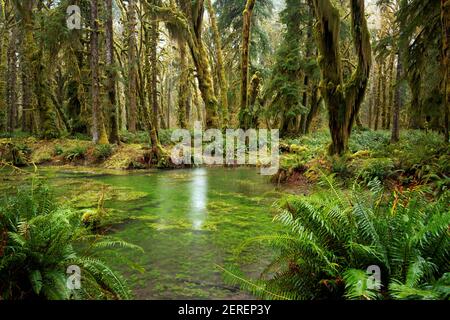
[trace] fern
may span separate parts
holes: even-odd
[[[101,251],[113,248],[126,248],[142,252],[142,248],[111,237],[95,235],[88,235],[86,229],[82,228],[79,215],[69,209],[59,207],[52,197],[50,189],[44,185],[38,184],[29,190],[25,189],[18,190],[16,195],[9,197],[4,196],[0,201],[0,234],[7,234],[6,245],[1,247],[0,264],[0,299],[30,299],[35,297],[50,299],[131,299],[131,294],[124,279],[101,260]],[[82,286],[80,291],[70,291],[66,285],[66,268],[71,265],[78,265],[82,270]],[[78,244],[82,241],[86,241],[89,246],[80,246],[89,249],[82,252],[75,250],[74,243]]]
[[[239,249],[238,254],[245,248],[256,242],[267,242],[276,249],[277,255],[264,271],[261,278],[257,280],[248,279],[236,270],[226,271],[226,279],[233,278],[232,282],[240,285],[259,297],[270,298],[268,291],[276,294],[283,292],[282,296],[297,299],[322,299],[326,298],[375,299],[385,298],[406,299],[435,299],[448,296],[448,277],[443,277],[448,271],[450,252],[448,192],[435,202],[426,201],[425,189],[419,188],[404,191],[398,190],[390,194],[385,193],[382,184],[376,179],[369,183],[369,191],[355,183],[348,193],[341,192],[331,177],[323,177],[325,189],[310,196],[288,196],[273,205],[279,214],[273,219],[287,228],[285,233],[257,237],[245,241]],[[366,269],[372,265],[378,265],[382,272],[382,282],[375,289],[367,286],[368,275]]]

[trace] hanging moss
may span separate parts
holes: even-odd
[[[358,65],[348,82],[344,83],[343,76],[339,42],[341,18],[338,11],[329,0],[314,0],[314,6],[317,19],[316,36],[321,57],[319,61],[323,82],[327,84],[322,89],[322,94],[328,108],[330,133],[332,137],[332,142],[329,148],[330,155],[341,155],[348,151],[348,140],[365,94],[371,66],[371,47],[364,7],[364,0],[351,0],[351,13],[353,41],[358,60]]]

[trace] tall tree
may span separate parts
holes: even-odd
[[[220,109],[222,112],[222,117],[225,126],[229,121],[228,90],[228,82],[225,69],[224,60],[222,49],[222,42],[218,26],[216,17],[216,13],[212,4],[210,0],[206,0],[206,4],[208,12],[210,18],[211,26],[216,53],[217,69],[218,69],[220,89]]]
[[[7,46],[9,30],[7,30],[7,26],[6,17],[7,17],[6,10],[6,4],[0,1],[0,131],[4,131],[8,127],[6,119],[7,117],[7,110],[8,106],[6,100],[7,102],[7,71],[8,59],[7,50]]]
[[[196,71],[199,88],[205,105],[206,113],[206,126],[209,128],[219,128],[219,104],[215,94],[213,81],[208,54],[203,41],[203,32],[204,12],[205,8],[204,4],[204,0],[198,0],[190,3],[182,1],[187,5],[182,6],[178,3],[172,1],[169,6],[151,5],[151,9],[157,13],[158,17],[162,19],[173,28],[177,28],[189,47]]]
[[[128,128],[130,132],[136,132],[137,128],[137,118],[138,114],[137,109],[137,65],[136,42],[136,31],[137,21],[136,15],[137,9],[136,4],[136,0],[128,0],[128,9],[127,14],[128,23],[127,27],[128,43],[128,78],[127,95],[129,118],[129,124]]]
[[[241,55],[241,75],[240,110],[239,119],[241,128],[245,128],[246,129],[251,128],[254,124],[252,120],[253,119],[252,112],[249,108],[248,94],[249,78],[249,49],[250,45],[251,23],[253,11],[256,1],[257,0],[247,0],[245,8],[243,14],[243,21]]]
[[[445,141],[449,141],[449,124],[450,90],[449,78],[450,66],[450,0],[441,0],[441,13],[442,35],[443,39],[442,43],[443,47],[443,61],[444,69],[443,67],[444,77],[443,85],[444,89],[444,117],[445,115],[444,125]]]
[[[146,46],[145,58],[146,72],[146,91],[148,103],[143,108],[144,116],[146,120],[147,128],[149,131],[152,147],[152,152],[151,161],[161,165],[166,156],[164,151],[159,141],[158,132],[158,118],[159,110],[158,91],[157,87],[159,70],[158,67],[158,59],[157,55],[159,35],[159,24],[153,11],[149,11],[148,14],[149,21],[147,21],[147,25],[144,29]],[[159,4],[157,0],[152,0],[152,4]]]
[[[353,41],[358,60],[357,67],[349,80],[344,82],[343,77],[342,63],[339,50],[340,27],[341,21],[339,12],[333,5],[330,0],[314,0],[314,7],[317,19],[316,37],[321,58],[319,61],[324,85],[322,92],[329,114],[329,124],[332,140],[329,150],[330,155],[341,155],[348,150],[348,141],[357,115],[365,94],[372,61],[370,38],[365,15],[365,7],[364,0],[350,0]]]
[[[13,132],[17,126],[18,118],[18,113],[17,76],[17,31],[17,27],[13,27],[10,32],[10,36],[7,55],[7,89],[6,93],[7,113],[7,128],[9,132]]]
[[[110,115],[109,121],[111,126],[110,131],[109,139],[111,143],[119,143],[119,127],[118,110],[116,92],[116,82],[117,76],[114,53],[114,40],[113,17],[113,11],[112,0],[106,0],[106,19],[105,28],[106,60],[105,58],[107,76],[106,77],[107,103],[106,109]]]
[[[106,131],[102,107],[100,99],[99,51],[99,33],[98,0],[91,0],[91,31],[90,38],[91,80],[92,118],[92,134],[94,143],[103,144],[108,144],[108,137]]]

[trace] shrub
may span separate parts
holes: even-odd
[[[82,133],[75,133],[74,132],[73,137],[75,140],[86,141],[91,141],[92,139],[92,137],[86,134]]]
[[[172,138],[172,134],[174,130],[170,129],[163,129],[159,131],[159,138],[161,145],[165,146],[172,145],[173,143],[171,139]]]
[[[224,272],[229,283],[239,284],[244,288],[263,298],[280,299],[313,299],[334,298],[363,299],[449,299],[450,295],[449,284],[450,240],[448,229],[450,222],[450,212],[448,206],[449,196],[448,192],[435,202],[428,202],[422,190],[395,191],[387,200],[380,182],[372,181],[370,192],[361,190],[356,184],[350,193],[345,193],[337,189],[330,177],[324,177],[328,189],[308,197],[290,196],[280,201],[276,206],[279,213],[276,219],[289,229],[283,234],[267,235],[249,240],[243,244],[243,248],[256,241],[266,241],[272,244],[279,253],[262,275],[260,280],[253,281],[245,279],[238,271],[230,269]],[[369,276],[365,270],[374,264],[381,268],[381,282],[374,286],[368,286]]]
[[[9,197],[3,196],[0,201],[0,299],[70,299],[127,299],[131,297],[130,292],[121,276],[109,268],[100,258],[102,250],[113,247],[125,247],[131,249],[142,249],[110,237],[90,236],[85,229],[80,227],[80,218],[77,213],[67,208],[60,207],[53,198],[49,189],[44,185],[39,185],[35,188],[19,190],[15,195]],[[75,265],[81,269],[82,279],[82,285],[80,290],[71,291],[66,287],[67,267]],[[84,241],[88,241],[89,246],[83,246],[83,250],[79,252],[76,248]]]
[[[354,133],[351,137],[349,143],[349,147],[351,152],[355,153],[359,151],[366,150],[373,150],[377,151],[380,150],[384,150],[385,146],[389,145],[390,139],[390,132],[386,131],[359,131]]]
[[[58,156],[63,155],[64,151],[62,147],[59,145],[55,145],[54,150],[54,152],[53,152],[55,156]]]
[[[138,133],[133,133],[126,131],[121,131],[120,134],[120,140],[125,143],[130,144],[148,144],[150,140],[149,134],[145,131],[137,132]]]
[[[87,148],[83,146],[79,145],[65,151],[63,155],[66,160],[71,161],[82,159],[84,159],[87,151]]]
[[[97,145],[94,150],[94,157],[99,160],[103,160],[103,161],[110,157],[113,153],[113,148],[111,145],[107,144],[103,145]]]
[[[384,181],[387,178],[392,174],[394,168],[394,164],[392,159],[386,158],[371,158],[363,161],[361,168],[359,170],[359,174],[365,182],[370,182],[376,178],[380,181]]]

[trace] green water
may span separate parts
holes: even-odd
[[[268,182],[268,178],[259,175],[257,169],[243,168],[235,169],[217,168],[213,169],[199,168],[190,170],[172,171],[160,171],[120,175],[48,170],[44,172],[51,184],[55,185],[60,197],[71,198],[71,192],[84,187],[78,196],[80,207],[84,206],[84,198],[89,198],[89,192],[97,193],[99,184],[121,189],[123,193],[132,195],[137,192],[140,196],[132,200],[112,198],[106,202],[106,207],[112,211],[111,215],[119,215],[124,219],[110,227],[108,232],[126,241],[141,246],[145,251],[144,255],[126,249],[119,252],[122,256],[143,267],[145,270],[135,270],[126,266],[117,259],[111,257],[107,262],[124,274],[138,299],[239,299],[252,297],[241,291],[224,283],[222,272],[216,267],[237,263],[246,274],[257,277],[271,259],[272,251],[263,244],[251,246],[237,257],[236,250],[245,241],[252,237],[274,233],[278,227],[272,222],[273,216],[271,205],[279,196],[273,185]]]

